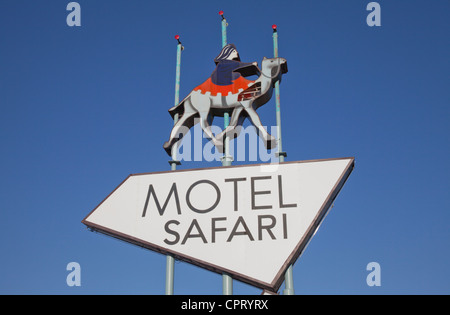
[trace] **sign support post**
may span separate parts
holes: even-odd
[[[277,140],[278,152],[275,154],[278,155],[279,161],[280,163],[284,162],[284,159],[287,155],[287,153],[282,151],[282,145],[281,122],[280,103],[280,99],[279,80],[275,84],[276,117],[277,129]],[[284,295],[294,295],[293,274],[293,267],[294,266],[290,265],[287,270],[285,274],[285,288],[283,292]],[[274,57],[277,58],[278,56],[278,40],[277,25],[273,25],[273,39]]]
[[[174,287],[174,266],[175,260],[172,255],[166,255],[166,278],[165,295],[173,295]],[[180,77],[181,52],[184,48],[181,43],[179,39],[179,35],[176,35],[175,38],[178,42],[177,49],[176,70],[175,91],[175,105],[178,105],[179,101]],[[181,162],[177,160],[177,145],[175,144],[172,148],[172,158],[169,162],[172,171],[176,170],[177,165],[181,165]],[[176,124],[179,118],[179,114],[177,112],[174,116],[174,124]]]
[[[233,281],[232,277],[224,273],[222,276],[222,282],[223,280],[222,287],[223,295],[233,295]],[[224,141],[224,155],[222,158],[222,166],[230,166],[232,161],[232,157],[230,156],[229,147],[229,139],[225,134]],[[228,24],[223,14],[223,11],[220,11],[219,14],[222,18],[221,24],[222,34],[222,48],[227,45],[227,36],[226,29]],[[229,113],[225,111],[224,116],[224,131],[228,127],[229,123]]]
[[[275,84],[275,90],[276,112],[277,134],[277,143],[278,151],[276,154],[279,158],[279,162],[284,162],[284,159],[287,155],[287,153],[282,150],[282,145],[281,124],[280,101],[280,95],[279,82],[278,80]],[[273,39],[274,57],[277,58],[278,56],[278,40],[277,25],[272,25],[273,31]]]
[[[230,156],[229,147],[229,139],[225,134],[224,141],[224,155],[222,158],[222,165],[225,166],[230,166],[232,161],[232,157]],[[220,11],[219,14],[222,18],[221,24],[222,28],[222,48],[226,46],[227,44],[227,34],[226,29],[228,25],[227,21],[223,15],[223,11]],[[230,119],[229,112],[225,112],[224,115],[224,130],[228,127]]]

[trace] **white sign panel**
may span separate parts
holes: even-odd
[[[234,278],[264,289],[277,291],[284,279],[285,270],[296,261],[322,220],[353,168],[354,158],[333,159],[291,162],[279,164],[252,165],[175,171],[131,175],[81,222],[95,230],[161,253],[172,254],[176,258],[219,273],[227,272]]]

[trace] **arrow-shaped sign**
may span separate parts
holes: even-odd
[[[161,253],[172,255],[176,258],[215,272],[231,274],[233,278],[261,288],[276,292],[283,281],[286,269],[295,262],[310,240],[354,167],[354,158],[332,159],[290,162],[278,164],[265,164],[173,171],[130,175],[81,222],[94,230]]]

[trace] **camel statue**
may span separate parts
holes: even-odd
[[[225,135],[231,139],[237,137],[241,129],[236,126],[241,126],[247,117],[252,122],[268,150],[277,146],[276,139],[268,133],[262,125],[256,109],[268,102],[272,96],[275,83],[281,80],[282,74],[287,73],[287,61],[283,58],[263,58],[260,70],[255,62],[232,71],[242,74],[228,86],[217,86],[215,90],[210,89],[210,78],[201,85],[195,88],[177,105],[171,108],[169,112],[173,119],[178,113],[178,119],[171,132],[169,140],[163,146],[168,154],[172,155],[172,148],[189,130],[195,124],[200,122],[202,129],[206,135],[215,145],[219,152],[223,152],[223,140]],[[225,112],[232,112],[228,127],[215,137],[211,130],[211,124],[214,116],[224,116]],[[257,68],[252,72],[260,75],[254,82],[243,77],[249,73],[249,67]]]

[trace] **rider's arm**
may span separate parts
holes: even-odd
[[[252,62],[254,63],[240,63],[239,67],[234,70],[233,72],[237,72],[241,74],[244,78],[245,77],[253,75],[258,75],[260,74],[260,70],[258,67],[258,63],[256,62]]]

